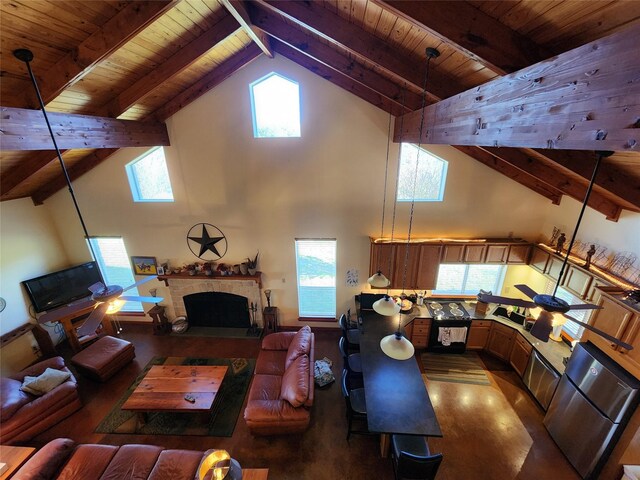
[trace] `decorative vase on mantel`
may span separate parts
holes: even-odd
[[[257,269],[255,268],[248,268],[248,271],[249,275],[253,275],[252,276],[256,275]]]
[[[240,273],[243,275],[247,275],[248,271],[248,264],[245,262],[240,264]]]

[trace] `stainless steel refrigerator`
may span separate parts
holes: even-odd
[[[589,342],[577,344],[573,352],[544,418],[544,424],[554,440],[577,471],[585,479],[595,479],[614,447],[640,400],[640,381],[628,373]]]

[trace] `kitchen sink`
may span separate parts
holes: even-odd
[[[494,310],[493,315],[506,319],[523,327],[524,323],[525,316],[514,312],[508,313],[507,308],[499,306]]]

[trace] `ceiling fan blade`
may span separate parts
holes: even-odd
[[[96,307],[85,321],[77,330],[77,336],[80,337],[94,334],[98,328],[109,306],[110,305],[106,302],[97,305]]]
[[[37,319],[39,324],[50,322],[54,323],[59,322],[63,318],[69,316],[69,315],[92,306],[95,305],[95,301],[89,297],[88,299],[81,301],[77,303],[58,308],[57,309],[46,312]]]
[[[578,310],[597,309],[601,309],[604,307],[593,304],[588,304],[584,303],[586,304],[580,304],[570,305],[570,310]]]
[[[129,301],[133,301],[149,303],[158,303],[164,300],[164,298],[163,297],[141,296],[123,296],[119,297],[120,300]]]
[[[519,285],[515,285],[515,287],[530,298],[533,299],[538,293],[536,292],[528,286],[524,284],[517,284]]]
[[[529,308],[534,308],[537,306],[534,302],[521,299],[517,299],[499,296],[483,294],[479,294],[477,298],[479,301],[487,303],[494,303]]]
[[[584,328],[593,332],[604,338],[618,346],[622,347],[628,350],[632,350],[634,347],[610,335],[603,331],[588,324],[578,320],[564,313],[564,315],[567,319],[584,327]]]
[[[92,292],[92,293],[96,293],[104,290],[105,289],[105,285],[101,282],[98,282],[88,287],[88,290]]]
[[[139,286],[152,280],[157,279],[157,275],[152,275],[129,286],[123,289],[123,291],[126,291],[132,288]]]

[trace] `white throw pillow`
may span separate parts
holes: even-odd
[[[67,372],[51,368],[47,368],[42,374],[37,377],[26,376],[20,389],[28,393],[39,396],[47,393],[55,388],[69,379],[71,374]]]

